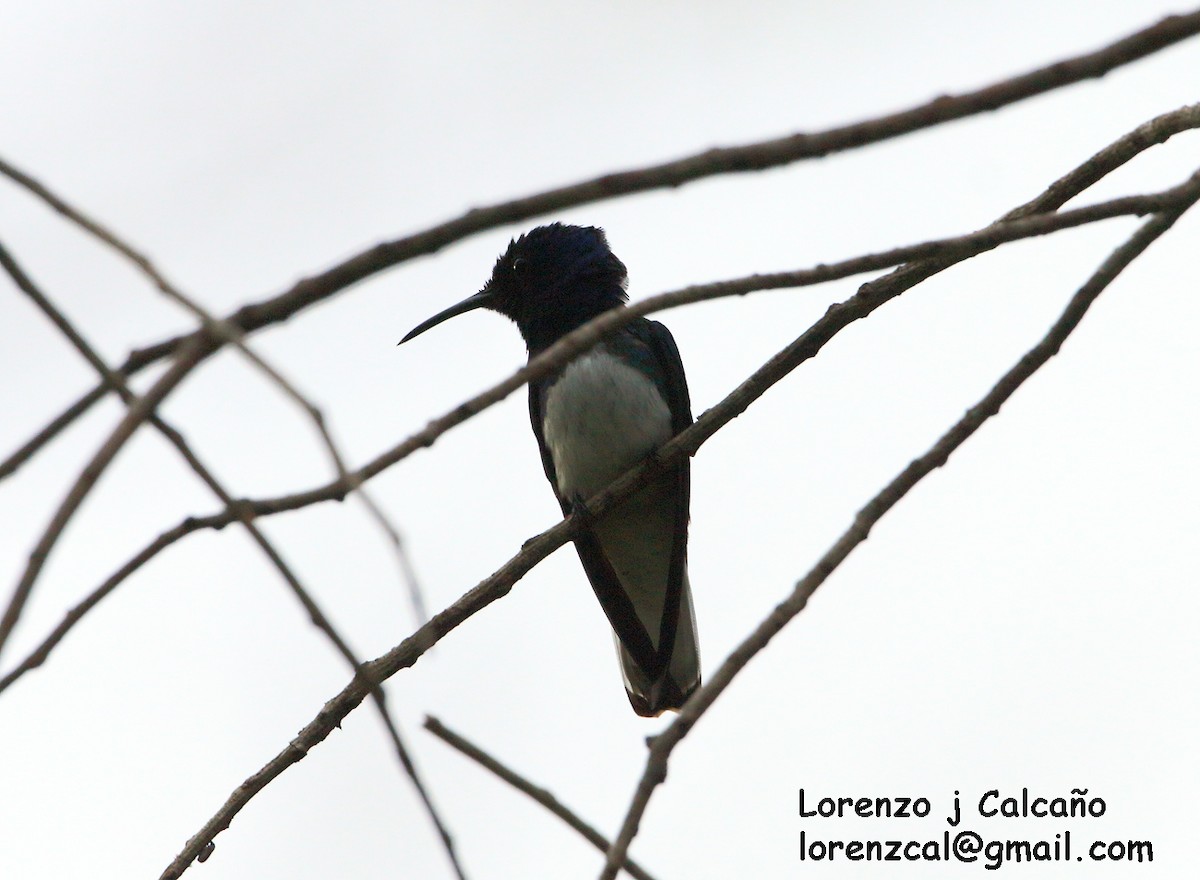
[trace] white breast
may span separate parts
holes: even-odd
[[[577,494],[587,499],[672,436],[670,411],[652,380],[599,347],[570,365],[548,393],[545,407],[544,436],[555,466],[559,492],[568,497]]]

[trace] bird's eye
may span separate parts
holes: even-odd
[[[523,275],[527,273],[529,269],[529,261],[522,257],[517,257],[512,262],[511,267],[514,274],[519,275]]]

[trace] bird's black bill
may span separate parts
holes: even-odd
[[[437,325],[453,317],[475,309],[487,306],[493,298],[493,292],[486,287],[479,292],[433,316],[420,324],[408,333],[398,344],[403,344]]]

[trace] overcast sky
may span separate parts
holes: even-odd
[[[656,877],[822,877],[976,875],[976,866],[800,864],[800,839],[941,839],[956,791],[983,839],[1051,839],[1069,829],[1080,853],[1094,840],[1152,840],[1153,865],[1107,866],[1111,876],[1180,878],[1195,870],[1200,602],[1196,246],[1200,218],[1188,215],[1105,293],[1067,344],[973,439],[890,513],[792,624],[755,659],[677,750],[631,852]],[[852,122],[979,86],[1107,43],[1179,9],[1157,0],[692,4],[75,3],[9,4],[0,33],[0,154],[130,239],[182,288],[219,314],[271,294],[364,248],[499,200],[708,148]],[[690,283],[811,265],[984,226],[1147,118],[1198,100],[1200,39],[1104,77],[960,123],[825,159],[592,205],[482,234],[370,280],[252,339],[255,347],[321,407],[351,464],[364,462],[524,363],[516,328],[492,313],[464,316],[398,349],[408,328],[478,289],[511,236],[549,219],[605,226],[637,299]],[[72,632],[46,663],[0,695],[0,875],[6,878],[155,878],[238,784],[272,758],[350,678],[349,672],[241,530],[191,535],[137,573]],[[1045,332],[1072,293],[1139,222],[1126,218],[1005,248],[938,276],[849,329],[705,445],[694,460],[690,564],[705,670],[711,672],[825,551],[873,494],[953,423]],[[390,701],[471,878],[596,876],[602,856],[554,818],[419,728],[426,712],[474,740],[613,835],[643,768],[644,738],[665,726],[629,711],[606,623],[572,550],[565,547],[389,684]],[[451,877],[447,859],[368,705],[245,808],[195,878]],[[404,532],[432,611],[444,608],[560,517],[530,433],[523,390],[372,481],[376,497]],[[144,428],[110,467],[55,549],[0,666],[17,664],[77,601],[161,531],[220,506],[161,438]],[[322,484],[333,474],[311,423],[240,357],[227,351],[205,365],[161,409],[237,496],[266,497]],[[0,238],[109,362],[192,324],[127,265],[7,181],[0,181]],[[354,500],[261,521],[361,657],[379,656],[416,626],[386,539]],[[698,415],[866,278],[836,284],[723,300],[660,314],[680,346]],[[7,279],[1,283],[0,455],[6,455],[95,382],[91,369]],[[0,486],[0,598],[5,599],[62,495],[122,414],[110,400]],[[1200,138],[1194,131],[1153,149],[1090,191],[1079,204],[1175,185],[1194,171]],[[1084,788],[1108,804],[1101,819],[980,819],[973,808],[984,791],[1021,792],[1053,797]],[[933,810],[924,820],[798,818],[797,789],[816,796],[926,796]],[[1037,865],[1038,880],[1079,875],[1080,865]]]

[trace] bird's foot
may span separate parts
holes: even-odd
[[[591,513],[587,508],[586,499],[576,492],[571,496],[569,504],[571,519],[579,519],[586,526],[593,522],[594,518]]]

